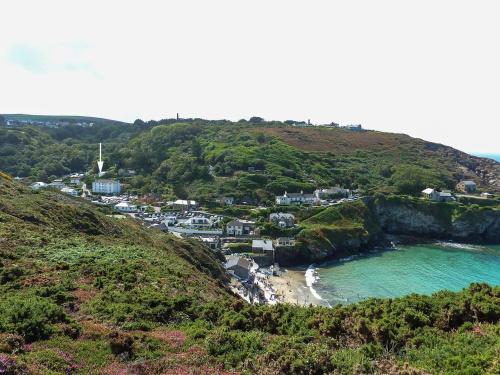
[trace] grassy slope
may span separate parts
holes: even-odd
[[[116,220],[99,213],[94,207],[54,192],[33,193],[0,175],[0,364],[40,374],[88,373],[107,374],[224,373],[223,367],[238,369],[244,373],[280,374],[365,373],[405,373],[407,367],[433,372],[478,374],[498,372],[500,290],[478,284],[460,293],[442,292],[432,297],[411,296],[394,300],[371,300],[355,305],[330,309],[287,306],[249,306],[230,296],[221,283],[221,269],[213,255],[197,245],[144,229],[129,220]],[[334,221],[340,225],[350,214],[344,211]],[[310,218],[307,223],[313,227],[317,218]]]

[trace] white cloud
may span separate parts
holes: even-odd
[[[177,112],[185,116],[237,119],[257,115],[270,119],[309,119],[315,122],[363,123],[368,128],[406,133],[471,151],[500,152],[500,110],[498,106],[500,79],[500,52],[496,47],[500,26],[496,19],[500,6],[494,1],[471,2],[446,0],[410,3],[398,1],[263,1],[244,2],[231,0],[197,1],[96,1],[74,2],[50,1],[21,1],[1,5],[3,18],[0,28],[0,112],[89,114],[126,120],[171,117]],[[27,69],[25,62],[12,60],[12,51],[20,47],[38,53],[40,69]]]

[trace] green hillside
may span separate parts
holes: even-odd
[[[440,292],[432,296],[413,295],[392,300],[371,299],[358,304],[328,308],[284,305],[270,306],[247,305],[229,292],[218,255],[194,242],[180,240],[153,230],[147,230],[129,219],[119,219],[107,216],[91,205],[56,192],[33,192],[12,181],[8,175],[0,174],[0,371],[9,374],[181,374],[191,373],[296,374],[423,373],[472,374],[495,374],[499,372],[498,352],[500,348],[500,288],[477,284],[459,293]],[[348,211],[323,212],[304,221],[311,228],[327,221],[336,227],[355,213]],[[367,220],[358,225],[370,225]]]
[[[339,185],[371,194],[377,192],[404,194],[418,194],[423,187],[453,188],[463,178],[474,179],[483,190],[500,191],[500,163],[471,156],[448,147],[431,143],[404,135],[371,131],[355,132],[342,129],[291,126],[277,122],[266,122],[187,120],[183,123],[167,120],[160,124],[153,122],[116,125],[104,125],[86,128],[66,127],[55,129],[32,129],[26,128],[0,129],[0,168],[14,175],[43,180],[51,176],[78,170],[95,170],[99,141],[104,144],[105,163],[111,176],[121,168],[133,168],[139,175],[127,181],[132,189],[140,193],[155,192],[170,197],[189,197],[203,201],[207,201],[218,195],[231,195],[248,202],[270,202],[273,196],[284,192],[311,191],[318,187]]]

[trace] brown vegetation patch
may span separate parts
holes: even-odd
[[[339,129],[317,128],[290,128],[263,128],[258,130],[279,138],[288,144],[302,150],[316,152],[349,153],[361,149],[365,150],[378,151],[394,148],[409,140],[408,136],[400,134],[383,133],[374,131],[356,132]]]
[[[182,347],[186,339],[186,336],[184,332],[177,330],[172,331],[158,330],[154,330],[150,335],[155,338],[175,349]]]

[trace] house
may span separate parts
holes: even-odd
[[[69,187],[65,187],[61,189],[61,192],[75,197],[78,196],[78,191],[75,189]]]
[[[295,240],[292,238],[284,237],[280,237],[276,239],[276,247],[291,247],[295,245]]]
[[[194,228],[209,228],[213,226],[213,224],[211,220],[205,217],[201,216],[196,216],[188,219],[184,224],[189,227]]]
[[[226,224],[226,231],[227,235],[239,236],[248,235],[253,235],[255,230],[255,223],[250,221],[238,220],[234,220],[229,222]]]
[[[173,208],[176,209],[186,211],[190,209],[196,208],[198,207],[198,203],[196,201],[192,200],[185,200],[179,199],[174,202],[173,203]]]
[[[127,202],[120,202],[114,206],[115,209],[121,212],[128,213],[137,211],[137,206],[129,203]]]
[[[432,188],[426,188],[426,189],[422,191],[422,195],[426,198],[436,201],[439,200],[439,192],[436,190]]]
[[[315,190],[314,194],[317,199],[324,199],[340,197],[348,197],[349,195],[349,191],[350,190],[339,187],[330,187],[332,188],[323,189],[319,189]]]
[[[121,185],[119,181],[118,180],[101,179],[94,181],[92,184],[92,190],[94,193],[109,194],[116,194],[121,192]]]
[[[280,213],[271,213],[269,216],[269,221],[276,224],[282,228],[293,227],[294,225],[295,220],[295,216],[292,214],[288,213],[284,213],[278,212]]]
[[[234,203],[234,198],[232,197],[221,197],[216,199],[216,203],[220,203],[226,205],[233,205]]]
[[[434,201],[439,202],[444,202],[451,201],[455,200],[454,196],[448,191],[443,191],[441,192],[431,188],[426,188],[426,189],[422,191],[422,195],[427,198]]]
[[[56,179],[47,185],[47,187],[52,188],[59,190],[60,190],[65,187],[65,185],[62,181],[62,179]]]
[[[30,187],[34,190],[38,190],[44,188],[48,187],[47,186],[47,184],[43,182],[36,182],[30,185]]]
[[[352,131],[361,132],[363,129],[361,124],[357,124],[353,125],[348,125],[344,126],[344,129]]]
[[[318,203],[318,199],[316,198],[314,194],[304,194],[302,190],[300,193],[288,193],[285,191],[284,195],[275,197],[276,204],[280,205],[303,204],[313,204]]]
[[[494,198],[494,194],[489,193],[487,192],[483,192],[482,194],[481,192],[481,197],[483,197],[487,199],[491,199]]]
[[[81,177],[70,177],[70,184],[77,185],[79,185],[81,181],[80,178]]]
[[[476,192],[477,188],[477,186],[475,182],[470,180],[464,180],[466,181],[462,181],[457,185],[457,189],[465,193],[472,193]]]
[[[236,257],[226,262],[225,267],[227,271],[235,276],[241,280],[246,280],[249,278],[252,267],[252,263],[248,259],[241,257]]]
[[[220,246],[220,241],[218,237],[200,237],[200,240],[208,247],[212,250],[217,250]]]
[[[255,252],[263,252],[274,251],[273,243],[272,240],[262,239],[258,240],[253,240],[252,243],[252,251]]]
[[[446,191],[442,191],[444,192],[439,192],[439,200],[437,201],[443,202],[454,201],[455,199],[455,197],[450,193],[452,192]]]

